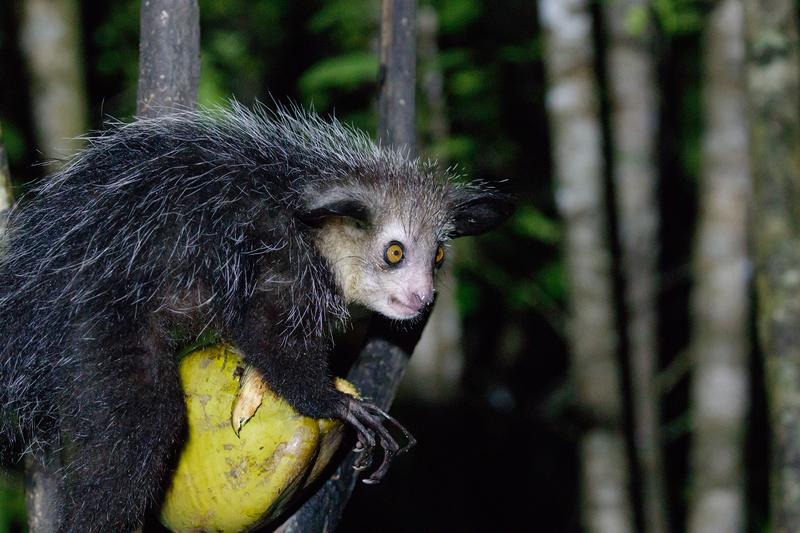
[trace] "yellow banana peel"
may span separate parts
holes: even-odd
[[[263,525],[280,515],[297,492],[314,481],[332,458],[342,439],[343,429],[341,421],[303,417],[270,390],[256,371],[248,367],[238,352],[227,345],[215,345],[189,353],[181,360],[179,369],[186,402],[188,435],[161,510],[161,522],[173,532],[230,532],[245,531]],[[354,387],[344,380],[337,380],[336,388],[356,396]]]

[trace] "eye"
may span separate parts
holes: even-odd
[[[445,258],[445,249],[443,245],[438,245],[435,256],[434,260],[436,266],[440,266],[444,260]]]
[[[385,255],[384,260],[390,265],[397,265],[403,260],[404,256],[404,248],[402,244],[396,241],[390,242],[385,251]]]

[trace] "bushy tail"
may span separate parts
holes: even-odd
[[[46,391],[51,385],[52,366],[43,363],[44,359],[39,356],[51,348],[45,345],[48,341],[48,336],[30,330],[26,325],[31,324],[29,314],[31,306],[16,302],[7,294],[0,293],[0,455],[6,456],[13,451],[22,451],[18,447],[22,441],[34,447],[50,439],[48,426],[52,426],[52,405],[48,405]],[[3,280],[10,279],[0,275]]]

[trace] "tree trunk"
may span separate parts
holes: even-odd
[[[79,149],[83,142],[76,137],[86,130],[86,99],[80,41],[81,41],[78,4],[75,0],[28,0],[22,3],[22,16],[20,32],[21,48],[27,61],[32,86],[31,93],[35,129],[39,146],[44,156],[49,159],[48,170],[55,171],[62,165],[59,160]],[[57,479],[58,459],[54,453],[46,453],[44,458],[27,458],[26,463],[26,498],[29,530],[34,533],[48,533],[55,530],[58,523],[58,484]],[[11,201],[10,190],[4,187],[10,194],[2,194],[3,208]]]
[[[413,156],[415,150],[416,140],[415,117],[416,61],[416,0],[384,0],[382,5],[380,51],[380,64],[378,76],[379,93],[378,98],[378,139],[385,144],[406,150]]]
[[[800,532],[800,421],[800,338],[797,333],[800,322],[800,159],[800,111],[797,97],[800,86],[796,6],[792,0],[746,0],[747,72],[749,94],[751,155],[755,189],[754,227],[758,330],[765,366],[766,391],[772,428],[771,457],[771,512],[774,532]]]
[[[616,533],[632,531],[632,515],[628,492],[628,464],[622,427],[622,403],[612,287],[612,263],[607,242],[607,227],[603,185],[602,137],[599,118],[592,38],[592,20],[588,2],[584,0],[540,0],[539,5],[545,33],[545,56],[549,85],[547,100],[554,150],[557,204],[564,221],[565,233],[564,249],[570,305],[568,340],[572,358],[571,369],[578,405],[592,423],[580,441],[582,523],[585,530],[594,533]]]
[[[13,205],[13,194],[7,156],[3,140],[2,127],[0,127],[0,236],[4,230],[6,211]]]
[[[86,98],[81,52],[80,17],[76,0],[27,0],[22,3],[22,16],[20,32],[21,47],[27,61],[32,85],[31,89],[34,123],[40,150],[45,157],[51,159],[63,158],[81,147],[82,141],[76,137],[85,132],[87,120]],[[49,163],[49,170],[56,170],[61,164],[57,161]]]
[[[58,504],[61,500],[61,491],[59,470],[60,464],[58,453],[49,450],[41,456],[32,456],[28,455],[25,459],[25,490],[28,530],[32,533],[52,533],[58,531],[58,525],[60,520]]]
[[[200,35],[198,0],[143,0],[141,5],[140,22],[140,48],[139,77],[137,95],[137,115],[144,117],[152,117],[178,109],[192,109],[196,106],[200,72]]]
[[[608,41],[607,57],[612,139],[612,172],[618,219],[618,236],[621,254],[624,294],[624,322],[627,332],[632,398],[635,454],[641,479],[645,530],[650,533],[664,533],[668,532],[663,459],[660,438],[659,394],[654,382],[658,366],[657,317],[658,204],[656,200],[657,180],[654,158],[654,148],[656,137],[656,119],[658,108],[654,59],[651,52],[650,6],[647,0],[610,0],[603,3]],[[631,23],[638,12],[643,23],[638,28]]]
[[[705,36],[705,69],[704,92],[705,125],[701,182],[699,230],[695,250],[695,286],[691,302],[694,316],[692,398],[691,406],[693,433],[691,464],[693,490],[690,502],[688,529],[689,533],[734,533],[746,530],[743,458],[744,426],[748,405],[748,372],[749,262],[747,246],[747,227],[750,204],[750,182],[744,83],[744,8],[739,0],[723,0],[713,6]]]

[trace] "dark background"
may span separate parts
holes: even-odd
[[[434,6],[439,16],[438,42],[450,131],[448,138],[432,144],[427,122],[426,99],[418,95],[419,151],[458,164],[470,177],[499,181],[518,198],[518,211],[500,232],[481,238],[460,257],[456,269],[459,307],[463,318],[465,367],[460,394],[452,402],[432,403],[402,396],[392,411],[420,441],[416,449],[396,461],[385,483],[357,488],[340,531],[579,531],[576,442],[583,424],[573,407],[564,334],[565,288],[559,245],[560,229],[553,202],[549,137],[543,99],[545,91],[536,1],[438,0],[421,4]],[[233,96],[244,102],[292,99],[374,132],[376,121],[375,90],[378,1],[364,0],[201,0],[202,56],[201,103],[212,104]],[[666,369],[685,352],[688,340],[689,255],[694,231],[699,145],[699,29],[703,14],[699,4],[667,2],[678,12],[689,15],[676,24],[662,14],[657,41],[660,92],[659,199],[662,214],[659,309],[661,365]],[[81,3],[82,43],[91,128],[100,128],[107,117],[128,119],[134,111],[138,52],[138,0]],[[30,85],[18,44],[19,0],[0,2],[0,114],[15,187],[19,193],[44,172],[34,138]],[[662,413],[673,527],[685,523],[688,436],[686,376],[680,374],[665,394]],[[766,513],[766,425],[757,358],[753,358],[753,401],[748,432],[748,508],[750,530],[762,530]],[[11,467],[7,486],[0,493],[0,531],[20,529],[19,469]]]

